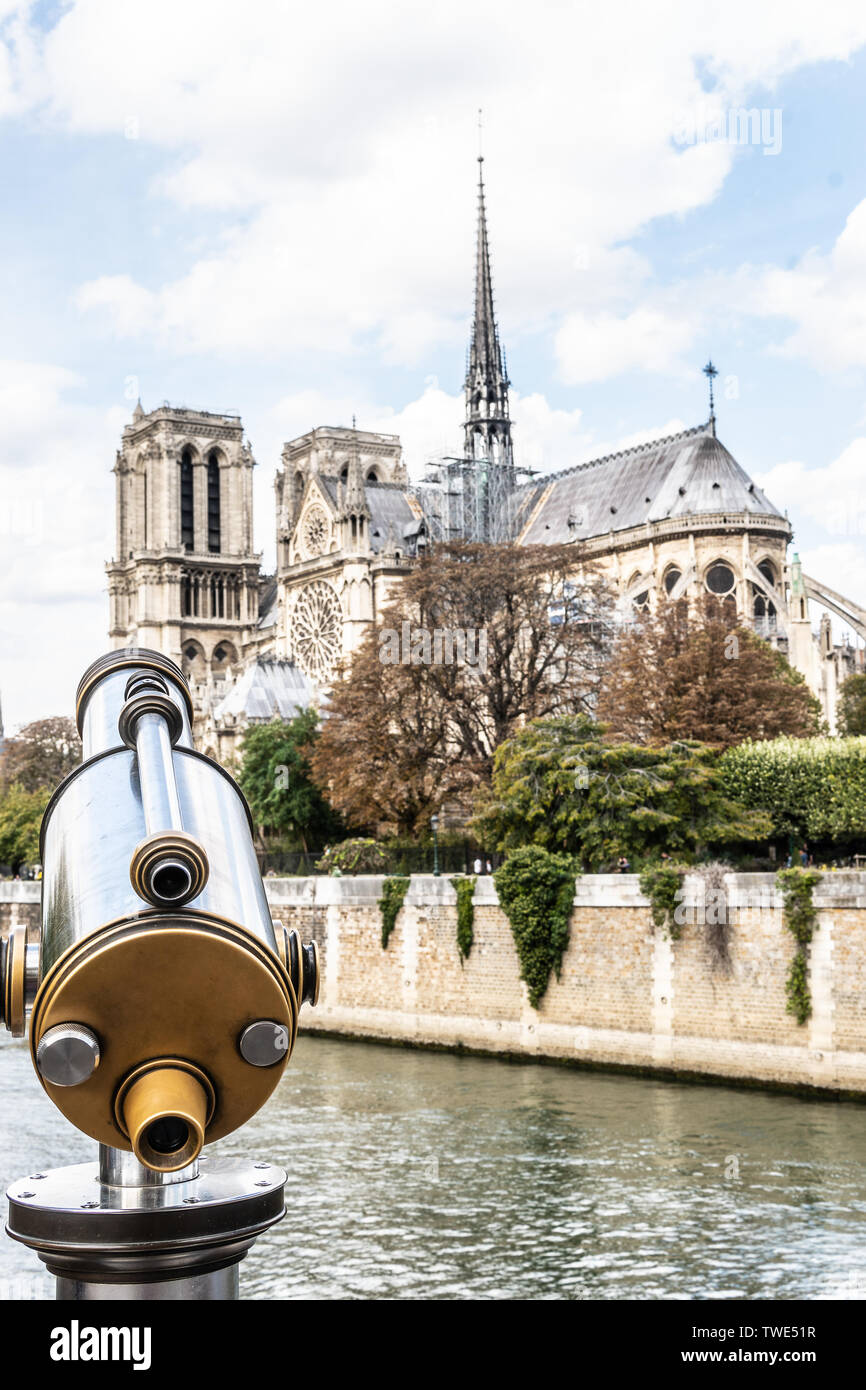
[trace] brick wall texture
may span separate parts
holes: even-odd
[[[770,875],[728,876],[728,962],[719,962],[710,949],[706,927],[689,920],[676,942],[654,927],[634,876],[588,875],[578,881],[561,978],[552,980],[537,1010],[529,1004],[507,918],[499,906],[491,878],[479,877],[475,895],[474,944],[465,963],[456,948],[456,895],[448,879],[414,876],[386,950],[381,947],[380,878],[267,879],[273,917],[318,943],[324,972],[320,1004],[302,1011],[301,1028],[340,1034],[566,1061],[866,1094],[866,873],[827,874],[815,893],[820,922],[808,954],[813,1017],[800,1027],[786,1011],[785,982],[795,947]],[[19,921],[37,927],[39,885],[0,883],[0,933]]]

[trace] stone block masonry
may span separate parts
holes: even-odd
[[[714,963],[703,926],[687,922],[678,941],[653,928],[649,907],[633,875],[586,875],[577,881],[568,948],[559,980],[552,978],[538,1011],[529,1006],[508,921],[498,902],[492,877],[479,877],[475,893],[474,945],[463,965],[456,944],[456,895],[447,877],[414,876],[386,951],[380,945],[379,876],[266,881],[274,916],[319,940],[324,960],[324,985],[319,1007],[302,1012],[302,1027],[330,1033],[565,1062],[866,1096],[866,873],[827,873],[814,894],[820,921],[808,954],[813,1017],[802,1027],[786,1012],[785,984],[796,944],[785,926],[773,875],[727,875],[730,910],[729,968]],[[694,880],[687,880],[686,907],[700,889]]]
[[[802,1027],[786,1011],[785,983],[794,949],[772,875],[729,875],[726,882],[730,907],[730,968],[713,964],[704,927],[687,923],[676,942],[654,927],[635,875],[586,875],[577,882],[567,951],[559,980],[552,978],[538,1011],[530,1007],[509,925],[489,876],[477,879],[473,948],[462,965],[456,942],[456,895],[447,877],[414,876],[386,951],[381,948],[380,877],[267,879],[266,886],[274,918],[319,943],[324,975],[319,1007],[302,1011],[302,1028],[334,1034],[581,1064],[866,1096],[866,873],[828,873],[815,892],[819,923],[809,951],[809,981],[814,1013]],[[0,882],[0,933],[19,920],[38,930],[39,884]]]

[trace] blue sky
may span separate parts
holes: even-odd
[[[866,605],[866,13],[858,3],[717,6],[668,0],[654,7],[618,0],[604,7],[441,3],[425,14],[382,0],[309,9],[258,0],[241,7],[221,0],[82,0],[35,6],[0,0],[0,154],[4,193],[0,235],[0,409],[0,689],[7,728],[70,708],[77,674],[108,642],[103,564],[113,553],[112,457],[136,398],[241,412],[257,458],[256,532],[266,565],[272,558],[272,481],[282,441],[317,424],[350,422],[401,433],[410,467],[459,444],[460,389],[471,302],[476,196],[476,108],[484,106],[487,192],[498,312],[514,387],[517,451],[542,471],[706,418],[706,383],[700,369],[710,354],[719,368],[719,435],[792,520],[807,569]],[[741,107],[765,111],[776,148],[682,135]]]

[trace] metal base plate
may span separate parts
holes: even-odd
[[[258,1235],[285,1215],[283,1192],[287,1173],[267,1163],[212,1158],[201,1155],[199,1175],[180,1181],[142,1187],[114,1186],[101,1182],[97,1162],[37,1173],[13,1183],[7,1194],[9,1201],[8,1235],[36,1250],[52,1274],[70,1281],[106,1283],[150,1282],[204,1275],[235,1263],[243,1257]]]

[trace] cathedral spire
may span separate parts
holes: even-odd
[[[485,480],[482,513],[478,520],[478,538],[492,539],[504,533],[507,499],[514,487],[514,476],[507,371],[495,316],[484,184],[484,155],[479,153],[478,218],[476,253],[474,314],[465,381],[466,416],[464,425],[466,458],[482,468]]]

